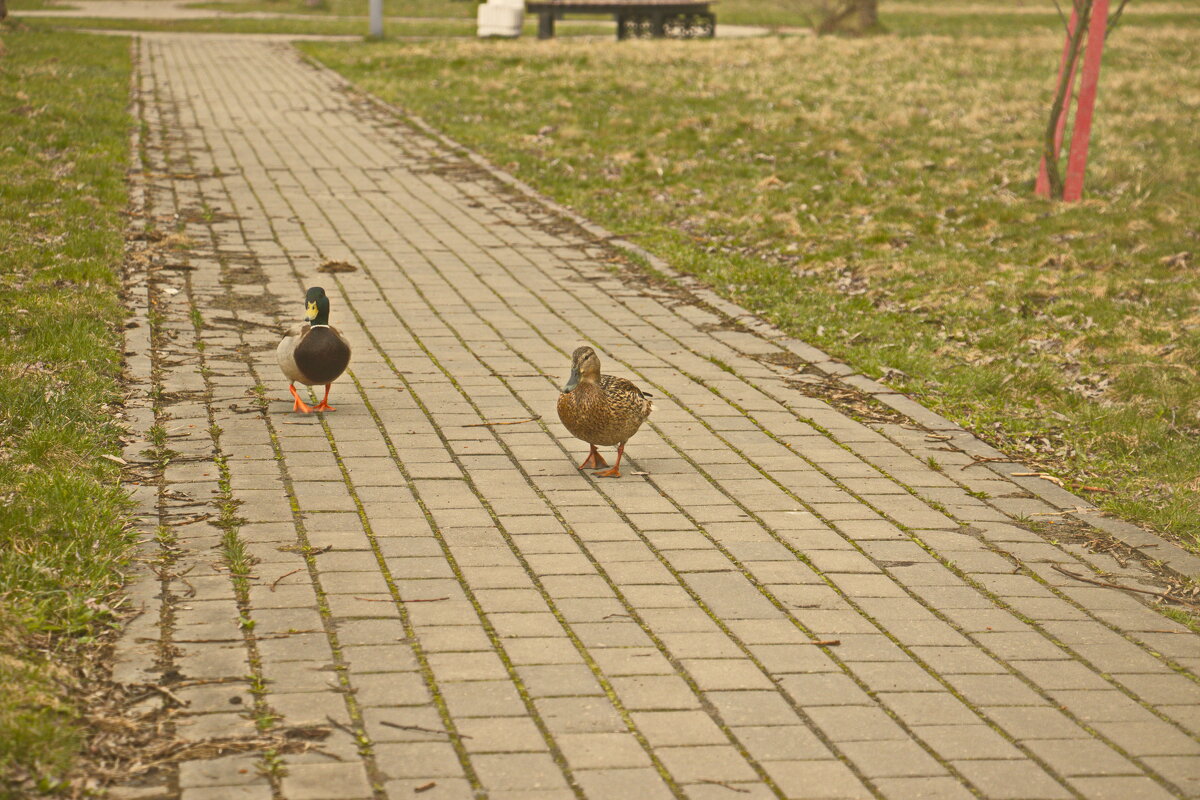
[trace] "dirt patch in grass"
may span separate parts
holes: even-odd
[[[894,36],[852,40],[787,37],[746,41],[510,43],[502,49],[478,42],[387,44],[366,49],[312,44],[304,48],[370,91],[418,115],[552,197],[639,244],[795,335],[910,394],[1009,453],[1057,473],[1070,487],[1093,486],[1104,509],[1195,543],[1200,535],[1200,388],[1195,365],[1200,362],[1200,229],[1195,220],[1200,159],[1191,112],[1200,99],[1193,77],[1200,65],[1200,25],[1144,14],[1137,25],[1123,25],[1109,41],[1084,203],[1051,205],[1032,197],[1032,179],[1062,37],[1061,29],[993,31],[986,36]]]

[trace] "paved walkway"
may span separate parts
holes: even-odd
[[[350,93],[335,75],[306,64],[286,45],[228,38],[146,35],[138,43],[146,221],[187,236],[130,283],[143,323],[129,331],[130,365],[146,396],[139,418],[154,435],[126,453],[142,465],[173,450],[165,473],[136,487],[149,521],[135,618],[118,652],[117,678],[166,686],[176,736],[251,750],[183,762],[117,796],[210,800],[440,798],[651,800],[655,798],[1152,798],[1200,796],[1200,638],[1130,594],[1059,572],[1154,591],[1149,573],[1118,549],[1091,553],[1061,510],[1081,502],[1039,478],[1005,476],[1022,468],[910,402],[860,378],[827,376],[848,370],[702,291],[651,283],[615,266],[622,252],[421,129]],[[596,346],[608,371],[633,378],[657,396],[653,420],[631,443],[621,480],[597,480],[574,468],[587,451],[555,419],[554,402],[574,347]],[[280,329],[300,316],[304,289],[317,283],[333,297],[333,320],[355,344],[351,374],[334,385],[332,414],[295,416],[273,356]],[[327,258],[357,265],[355,272],[318,273]],[[816,395],[858,404],[857,421]],[[1030,530],[1027,520],[1058,521],[1048,538]],[[1156,556],[1182,555],[1148,538]]]

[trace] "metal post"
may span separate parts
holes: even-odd
[[[378,39],[383,37],[384,33],[383,24],[383,0],[369,0],[369,13],[370,37]]]

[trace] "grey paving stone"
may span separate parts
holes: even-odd
[[[773,779],[787,796],[814,798],[812,800],[847,800],[871,796],[870,792],[860,779],[844,764],[835,760],[791,760],[767,763],[765,767]]]
[[[605,768],[592,770],[578,770],[575,775],[586,796],[592,798],[615,800],[632,797],[643,797],[649,800],[666,800],[674,796],[657,771],[651,768]]]
[[[575,769],[628,768],[647,767],[651,765],[649,756],[633,736],[626,733],[579,733],[557,736],[557,741],[571,767]]]
[[[987,797],[999,800],[1041,800],[1045,798],[1065,798],[1071,796],[1071,792],[1037,765],[1029,762],[1017,762],[1009,760],[991,761],[966,760],[953,762],[954,766]]]

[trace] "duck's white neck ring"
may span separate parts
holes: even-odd
[[[326,324],[311,324],[310,322],[310,328],[327,328],[331,327],[330,325]]]

